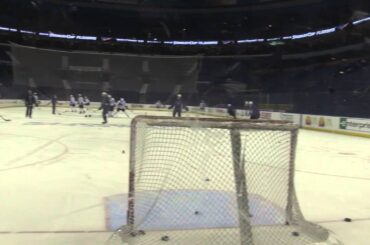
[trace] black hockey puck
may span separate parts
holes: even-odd
[[[299,236],[300,235],[299,232],[294,231],[293,233],[292,231],[292,235],[295,236]]]
[[[162,236],[161,240],[164,241],[169,241],[169,237],[167,236]]]
[[[205,181],[209,182],[211,180],[208,178],[206,178]]]
[[[344,218],[344,221],[347,222],[352,222],[352,219],[350,218]]]
[[[138,233],[140,235],[145,235],[146,234],[145,231],[141,230],[139,230]]]
[[[136,237],[137,233],[136,232],[132,232],[129,234],[133,237]]]
[[[122,150],[122,153],[125,154],[125,150]]]
[[[195,211],[194,213],[195,215],[199,215],[201,213],[199,211]]]

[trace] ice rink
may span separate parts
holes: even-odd
[[[102,125],[98,112],[87,118],[82,115],[68,112],[57,115],[51,115],[51,108],[35,108],[33,119],[26,119],[24,116],[25,108],[0,109],[0,115],[10,118],[11,122],[0,121],[0,244],[9,245],[17,244],[38,245],[96,245],[104,244],[111,235],[105,202],[108,197],[128,192],[129,129],[131,120],[123,114],[111,119],[108,125]],[[337,238],[347,245],[369,245],[370,232],[370,139],[300,130],[296,166],[296,187],[300,205],[307,220],[317,223],[331,230]],[[170,115],[170,112],[129,111],[130,116],[146,114],[151,115]],[[351,223],[342,222],[345,217],[353,219]]]

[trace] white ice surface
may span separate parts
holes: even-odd
[[[128,155],[130,119],[125,118],[123,114],[110,120],[111,126],[102,126],[98,113],[89,118],[69,113],[52,116],[49,108],[35,108],[33,120],[24,118],[24,108],[0,109],[0,115],[10,118],[13,122],[0,122],[0,244],[5,245],[19,244],[24,245],[80,245],[84,244],[93,245],[103,244],[111,234],[106,228],[104,197],[127,192],[128,186]],[[370,234],[370,140],[366,139],[300,130],[296,169],[296,188],[302,209],[307,219],[318,223],[331,230],[347,245],[368,245]],[[142,114],[151,114],[170,115],[170,112],[150,112],[136,111],[129,112],[131,116]],[[352,223],[341,222],[344,217],[355,219]]]

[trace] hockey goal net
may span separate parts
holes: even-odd
[[[121,244],[141,244],[145,245],[160,244],[193,245],[284,245],[316,244],[327,241],[330,233],[320,227],[305,221],[296,198],[294,186],[294,162],[298,128],[291,124],[279,121],[233,121],[221,119],[204,119],[196,118],[177,119],[162,117],[139,116],[133,120],[131,130],[130,171],[127,224],[117,231],[113,238]]]

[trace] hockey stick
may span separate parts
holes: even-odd
[[[128,114],[128,112],[127,114],[125,110],[124,113],[127,117],[127,118],[131,118],[130,117]]]
[[[1,114],[0,117],[0,118],[7,122],[10,122],[12,120],[4,118]]]
[[[126,113],[127,107],[126,110],[122,111],[126,116],[127,118],[131,118],[127,112]],[[120,111],[117,111],[113,113],[113,116],[117,115],[119,112]]]

